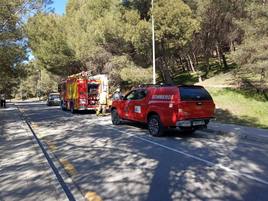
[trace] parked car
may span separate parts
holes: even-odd
[[[166,128],[175,128],[189,132],[193,132],[198,129],[206,128],[211,118],[214,118],[215,105],[211,96],[206,89],[201,86],[148,86],[137,88],[131,91],[123,98],[119,100],[114,100],[112,104],[111,113],[112,123],[116,125],[120,124],[122,120],[126,120],[147,123],[150,134],[154,136],[159,136],[163,135]]]
[[[47,105],[50,106],[56,106],[60,105],[60,94],[58,93],[49,93],[47,100]]]

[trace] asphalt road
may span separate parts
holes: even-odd
[[[263,201],[268,200],[268,144],[247,141],[234,136],[223,135],[215,135],[208,133],[199,132],[190,135],[174,131],[170,131],[165,137],[157,138],[149,136],[146,126],[127,122],[118,126],[113,126],[109,117],[97,117],[93,114],[86,113],[80,114],[72,114],[61,110],[57,107],[48,107],[44,104],[36,103],[22,103],[17,105],[31,123],[33,129],[41,141],[48,145],[49,150],[62,165],[76,187],[88,200],[109,200],[136,201],[203,200],[234,200]]]

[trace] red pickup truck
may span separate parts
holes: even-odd
[[[149,86],[137,88],[131,91],[124,97],[120,100],[113,101],[111,111],[112,124],[116,125],[120,124],[122,120],[126,120],[147,123],[150,134],[154,136],[159,136],[163,135],[166,128],[177,128],[189,132],[193,132],[197,129],[205,128],[211,119],[214,118],[215,105],[211,96],[202,86],[160,86],[152,85],[154,86]]]

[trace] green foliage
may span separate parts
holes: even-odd
[[[149,12],[151,8],[151,1],[145,0],[123,0],[123,5],[127,8],[131,10],[137,10],[139,14],[141,19],[144,20],[148,20],[150,19],[150,15]]]
[[[153,15],[155,19],[156,39],[159,43],[163,42],[166,43],[168,48],[176,48],[174,47],[180,48],[187,44],[186,43],[190,41],[194,32],[198,30],[198,22],[193,17],[191,9],[184,3],[180,0],[159,0],[154,7],[153,11]]]
[[[123,36],[125,41],[133,45],[136,54],[140,54],[146,57],[150,55],[151,53],[151,23],[145,20],[140,20],[140,16],[137,10],[129,10],[131,11],[126,11],[123,16],[124,24],[124,36]]]
[[[175,67],[178,62],[180,53],[185,49],[190,42],[194,33],[198,31],[199,27],[199,22],[195,19],[190,7],[180,0],[170,0],[166,1],[160,0],[155,3],[152,13],[155,21],[156,47],[156,54],[157,66],[163,81],[169,83],[173,83],[173,80],[171,78],[171,72]]]
[[[226,89],[220,89],[210,88],[209,91],[212,96],[217,107],[219,108],[216,113],[216,119],[221,122],[228,123],[239,124],[249,126],[254,126],[264,128],[268,128],[268,116],[266,115],[268,112],[268,101],[263,101],[263,97],[261,97],[257,94],[251,91],[237,90],[225,88]]]
[[[66,9],[66,15],[60,16],[46,12],[37,14],[30,18],[26,27],[29,39],[29,43],[35,57],[40,63],[44,67],[51,73],[64,76],[84,70],[90,70],[93,74],[100,73],[105,73],[109,74],[111,81],[116,86],[127,82],[132,83],[152,81],[151,69],[152,63],[152,41],[151,22],[153,14],[155,25],[156,47],[156,64],[159,82],[187,82],[194,82],[198,77],[195,72],[206,71],[198,73],[206,77],[217,72],[227,72],[230,68],[230,62],[226,57],[231,50],[237,50],[234,57],[239,65],[249,68],[260,69],[266,65],[266,37],[258,38],[254,36],[267,34],[266,14],[263,1],[231,0],[223,1],[219,0],[160,0],[154,1],[154,8],[152,9],[151,1],[145,0],[69,0]],[[256,49],[250,39],[259,41]],[[245,42],[237,49],[236,45],[241,43],[244,38]],[[243,44],[247,44],[247,48],[243,48]],[[251,28],[247,24],[252,24]],[[178,72],[183,74],[178,76]],[[142,75],[138,75],[140,71]]]
[[[112,85],[117,86],[122,84],[123,83],[128,83],[132,85],[137,85],[141,83],[151,83],[152,77],[151,68],[143,68],[136,65],[129,57],[130,56],[122,55],[124,56],[120,56],[112,57],[110,61],[109,60],[110,72],[110,80]]]
[[[17,42],[22,40],[23,35],[21,27],[18,27],[17,24],[20,20],[20,16],[14,13],[21,8],[22,4],[18,2],[14,1],[7,1],[1,0],[0,15],[1,32],[0,33],[0,90],[10,95],[12,87],[17,85],[16,75],[18,74],[18,67],[25,58],[26,53],[24,44],[20,44]]]
[[[26,27],[27,33],[29,40],[29,45],[34,55],[43,65],[46,69],[55,74],[60,75],[68,75],[72,70],[73,65],[75,65],[76,61],[74,57],[74,53],[68,46],[66,42],[66,35],[64,31],[64,26],[63,19],[58,16],[54,14],[49,14],[39,13],[29,19]]]
[[[18,90],[16,92],[18,98],[22,98],[23,99],[40,96],[46,96],[48,93],[57,91],[57,84],[60,78],[54,75],[53,75],[41,66],[40,63],[34,62],[30,62],[26,64],[24,64],[24,65],[27,70],[24,78],[20,83]]]
[[[39,7],[41,0],[25,0],[21,1],[11,0],[0,0],[2,4],[7,5],[0,8],[1,33],[0,66],[0,89],[8,89],[13,92],[15,87],[20,84],[18,93],[22,96],[29,97],[48,93],[56,89],[59,78],[54,75],[65,76],[85,70],[90,70],[93,74],[100,73],[107,73],[113,86],[126,84],[135,85],[152,82],[152,32],[151,28],[152,16],[154,17],[156,42],[156,62],[158,81],[193,84],[201,77],[207,77],[228,71],[232,68],[240,74],[233,76],[228,86],[237,86],[235,79],[240,76],[255,82],[249,87],[259,90],[255,85],[263,87],[268,81],[267,77],[268,65],[268,26],[267,1],[259,0],[160,0],[154,1],[154,9],[149,0],[69,0],[66,9],[66,15],[60,16],[47,12],[34,12],[29,19],[26,26],[20,26],[26,21],[25,12],[38,10],[33,6]],[[261,119],[268,111],[258,109],[266,107],[263,101],[253,100],[238,91],[224,90],[219,90],[219,94],[212,92],[218,105],[223,108],[218,117],[226,115],[226,118],[231,119],[235,122],[248,124],[253,121],[259,126],[267,125],[267,120]],[[36,62],[23,63],[26,57],[28,44],[34,56]],[[232,50],[232,59],[237,63],[235,64],[227,58]],[[221,82],[218,78],[215,82]],[[226,79],[222,85],[226,84]]]
[[[151,66],[151,39],[150,2],[141,0],[137,1],[129,1],[122,4],[116,0],[91,0],[87,1],[81,0],[76,1],[69,0],[66,10],[66,15],[62,17],[53,14],[41,13],[32,17],[29,21],[27,27],[30,44],[33,53],[46,69],[55,74],[64,75],[63,73],[69,74],[74,71],[67,70],[74,63],[81,65],[74,67],[79,70],[84,69],[90,70],[93,73],[102,73],[111,72],[114,82],[129,80],[135,82],[142,78],[133,78],[125,76],[128,67],[130,72],[139,72]],[[178,48],[183,48],[190,40],[192,35],[198,28],[198,23],[193,17],[190,8],[181,1],[170,0],[168,1],[158,1],[155,6],[154,13],[156,21],[156,32],[158,56],[160,60],[167,56],[160,52],[169,52],[174,55]],[[114,73],[119,69],[115,67],[113,62],[123,55],[127,55],[125,61],[124,73]],[[162,66],[167,69],[169,64],[163,63]],[[144,70],[145,77],[147,77],[147,70]]]
[[[123,81],[133,84],[133,85],[137,85],[143,83],[151,83],[152,77],[151,79],[152,74],[151,69],[138,68],[130,66],[124,68],[120,71],[120,75]]]
[[[199,33],[199,38],[201,43],[201,47],[205,54],[211,55],[212,51],[218,49],[221,53],[226,52],[226,50],[230,45],[233,42],[239,37],[240,37],[240,33],[237,28],[233,22],[233,20],[239,13],[243,12],[243,0],[236,1],[228,0],[224,1],[216,0],[201,0],[197,2],[197,15],[200,21],[201,25],[201,29]]]
[[[19,1],[15,0],[0,0],[0,51],[0,91],[2,91],[8,95],[12,94],[19,83],[21,78],[25,77],[26,67],[23,62],[27,59],[27,41],[25,38],[25,31],[23,28],[23,24],[26,18],[31,14],[43,9],[43,6],[50,2],[38,0],[23,0]]]
[[[42,69],[40,72],[40,80],[38,80],[37,87],[37,95],[46,96],[50,93],[53,92],[57,92],[58,90],[58,84],[60,80],[59,77],[52,74],[45,69]]]
[[[177,75],[173,78],[174,82],[178,85],[192,85],[198,82],[198,74],[196,73],[191,73],[185,72],[187,73],[182,73]]]
[[[125,73],[121,73],[120,70],[126,71],[125,68],[130,68],[132,72],[139,72],[140,69],[149,67],[148,62],[148,49],[150,49],[151,42],[150,33],[150,23],[145,20],[141,20],[139,11],[134,8],[132,9],[127,9],[121,5],[119,1],[114,0],[110,1],[95,0],[86,2],[80,1],[69,1],[67,8],[66,23],[67,42],[74,51],[76,56],[86,67],[86,68],[94,73],[110,73],[111,83],[118,84],[127,80],[134,83],[138,79],[134,77],[135,76],[126,78]]]
[[[267,76],[268,68],[268,23],[267,25],[268,17],[268,4],[255,2],[252,2],[247,5],[246,9],[246,13],[244,17],[237,21],[238,26],[244,31],[244,36],[242,44],[232,54],[233,58],[240,67],[237,71],[239,76],[243,78],[249,78],[248,76],[249,75],[255,74],[254,78],[255,77],[263,84],[268,81],[268,74]],[[250,78],[253,81],[257,81],[253,79]]]
[[[96,73],[101,72],[104,67],[105,63],[110,59],[112,52],[121,50],[118,47],[118,43],[120,46],[120,19],[119,4],[115,1],[103,1],[99,0],[95,1],[85,1],[87,2],[81,1],[69,1],[67,8],[67,13],[64,19],[66,22],[65,27],[65,31],[67,38],[67,42],[71,49],[75,52],[75,56],[87,69],[92,71]]]
[[[113,57],[110,62],[112,66],[111,79],[112,77],[114,81],[117,80],[113,85],[117,85],[123,82],[126,83],[130,83],[133,85],[137,85],[143,83],[151,83],[152,77],[152,75],[151,68],[147,69],[139,67],[136,66],[134,62],[133,62],[126,56],[120,56],[116,57]]]

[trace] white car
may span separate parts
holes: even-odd
[[[49,106],[54,106],[52,105],[56,106],[60,105],[60,94],[58,93],[51,93],[48,95],[47,104]]]

